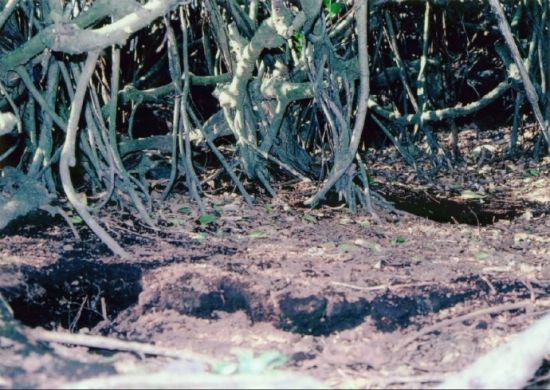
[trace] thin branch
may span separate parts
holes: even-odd
[[[550,146],[549,118],[545,119],[540,108],[538,101],[538,96],[529,75],[526,67],[522,59],[503,10],[499,0],[489,0],[493,12],[497,18],[499,27],[501,32],[512,55],[514,62],[517,67],[526,92],[526,96],[531,105],[537,121],[540,127],[540,130],[544,137],[549,148]]]

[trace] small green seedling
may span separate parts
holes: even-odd
[[[304,46],[305,42],[305,35],[301,32],[298,32],[294,33],[291,40],[293,49],[295,50],[298,55],[300,55],[303,51]]]
[[[303,215],[303,219],[307,222],[312,223],[317,223],[317,218],[315,216],[306,213],[306,214]]]
[[[257,357],[254,356],[253,352],[249,351],[243,351],[237,355],[239,366],[238,372],[245,374],[258,374],[285,364],[287,360],[286,356],[276,351],[268,351],[263,353]]]
[[[528,168],[523,174],[524,177],[540,177],[540,171],[534,168]]]
[[[345,4],[331,0],[323,0],[323,5],[325,9],[329,14],[332,17],[337,16],[343,9]]]
[[[358,223],[361,227],[366,228],[370,227],[371,224],[369,220],[368,219],[364,219],[359,221],[358,222]]]
[[[200,216],[197,221],[201,226],[205,226],[210,224],[216,221],[217,219],[218,218],[214,215],[210,214],[204,214]]]
[[[403,244],[407,241],[406,237],[402,236],[403,235],[398,235],[393,239],[393,243],[398,244]]]
[[[177,210],[178,213],[187,215],[191,213],[191,209],[188,207],[182,207]]]
[[[475,254],[477,255],[475,255],[478,260],[483,260],[487,259],[491,256],[490,253],[484,251],[480,251]]]
[[[79,215],[75,215],[71,217],[71,222],[76,225],[84,223],[83,222],[83,220]]]
[[[358,247],[355,245],[348,243],[343,243],[338,246],[338,250],[346,253],[355,252],[359,251],[359,247]]]
[[[260,239],[267,238],[269,237],[267,233],[263,231],[259,230],[254,230],[256,231],[251,231],[248,235],[249,238],[254,239]]]

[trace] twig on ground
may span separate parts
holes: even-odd
[[[353,285],[351,284],[340,282],[335,281],[331,281],[331,284],[356,290],[363,291],[369,291],[392,290],[396,290],[402,288],[406,288],[426,286],[439,284],[436,282],[425,282],[413,283],[390,285],[392,284],[385,284],[374,286],[366,287]]]
[[[214,359],[191,351],[157,346],[138,342],[128,341],[95,335],[75,334],[61,332],[49,331],[37,328],[28,331],[29,336],[37,340],[51,343],[68,344],[83,346],[96,349],[104,349],[118,351],[134,352],[139,354],[160,356],[201,362],[210,365],[218,362]]]
[[[407,384],[411,386],[408,388],[414,388],[421,384],[434,383],[441,382],[444,378],[444,374],[429,374],[410,376],[405,376],[393,375],[390,371],[387,376],[383,376],[377,377],[370,376],[366,380],[368,385],[374,385],[378,388],[387,388],[391,385],[400,384]]]

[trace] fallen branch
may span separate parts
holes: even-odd
[[[550,148],[550,133],[548,129],[548,118],[545,119],[538,103],[539,98],[520,54],[512,33],[510,26],[507,21],[502,7],[499,0],[489,0],[492,10],[498,21],[498,25],[509,49],[512,55],[514,62],[518,69],[526,94],[527,99],[531,105],[536,119],[540,127],[540,130],[545,139],[546,142]]]
[[[27,330],[29,337],[39,341],[52,343],[76,345],[97,349],[103,349],[117,351],[133,352],[138,354],[160,356],[186,360],[191,360],[211,365],[217,362],[217,361],[209,357],[189,351],[178,349],[155,346],[155,345],[117,339],[101,336],[49,331],[39,328]]]
[[[375,286],[366,287],[353,285],[351,284],[340,282],[335,281],[331,281],[331,284],[338,286],[360,291],[365,291],[369,292],[374,291],[391,291],[401,289],[417,287],[429,286],[439,284],[436,282],[422,282],[416,283],[394,284],[396,285],[388,284],[383,284]]]

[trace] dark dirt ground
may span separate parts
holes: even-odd
[[[130,216],[113,213],[106,219],[110,231],[134,256],[126,261],[113,256],[82,226],[83,240],[75,243],[69,228],[57,220],[33,217],[33,225],[15,228],[0,238],[0,290],[14,311],[15,318],[27,326],[109,336],[190,351],[228,362],[250,350],[260,359],[272,350],[287,357],[282,369],[300,373],[335,388],[433,387],[449,373],[459,370],[527,326],[550,309],[550,157],[537,163],[521,159],[499,161],[500,151],[493,148],[482,157],[469,150],[469,158],[452,172],[443,173],[431,184],[416,180],[412,169],[398,164],[391,148],[372,156],[373,188],[390,199],[392,194],[414,198],[426,193],[434,209],[444,199],[454,201],[437,212],[450,222],[438,222],[401,211],[376,206],[379,222],[365,212],[351,214],[343,206],[325,206],[312,210],[298,205],[313,189],[310,184],[289,182],[279,188],[280,199],[260,198],[256,207],[248,208],[240,197],[222,192],[205,198],[217,220],[203,226],[196,222],[198,216],[188,198],[176,196],[158,213],[168,223],[159,231],[146,230]],[[99,353],[80,347],[53,345],[43,354],[19,355],[7,339],[0,342],[0,387],[50,387],[111,373],[143,373],[175,366],[172,359],[123,352]],[[472,225],[459,223],[461,213],[475,215],[493,209],[489,222]],[[548,388],[549,358],[541,366],[534,388]],[[497,307],[492,314],[473,315],[466,321],[459,317],[489,307]],[[426,334],[422,330],[451,318],[457,319]],[[76,369],[68,363],[58,363],[64,358],[86,363]],[[523,308],[510,310],[507,304],[526,303]],[[397,181],[405,183],[407,194],[400,193]],[[487,144],[499,146],[488,133]],[[185,366],[186,374],[202,370]],[[411,211],[424,212],[413,204]]]

